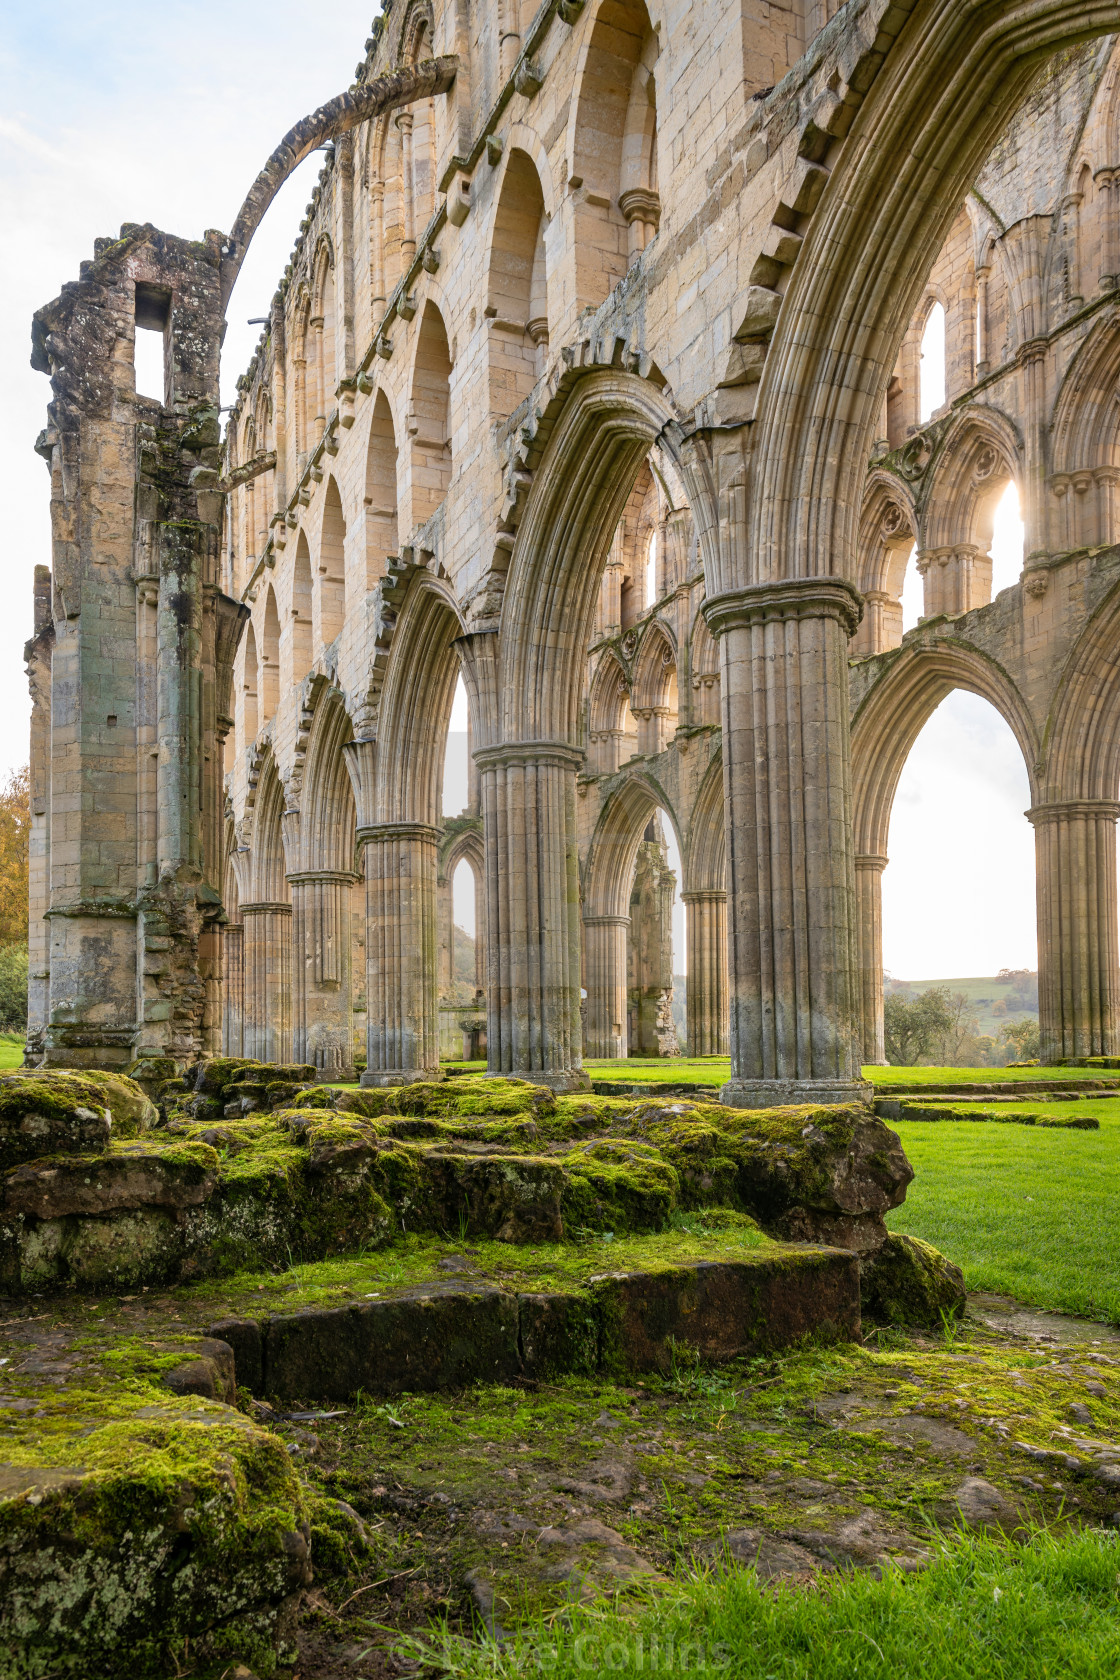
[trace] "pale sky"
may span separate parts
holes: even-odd
[[[116,235],[123,221],[146,221],[191,238],[212,226],[227,230],[255,174],[290,124],[350,85],[378,0],[338,0],[314,18],[296,0],[167,0],[142,7],[133,0],[58,1],[50,7],[6,7],[0,45],[0,216],[5,233],[0,282],[0,455],[9,466],[6,561],[0,584],[0,776],[26,761],[28,704],[21,649],[31,630],[31,569],[50,560],[48,473],[31,446],[44,423],[49,383],[28,366],[31,314],[74,277],[98,235]],[[883,880],[886,966],[903,979],[993,973],[999,966],[1035,965],[1033,887],[1025,776],[1012,737],[983,703],[959,694],[945,703],[920,737],[902,779],[891,829],[891,863]],[[283,191],[259,231],[233,296],[223,360],[224,403],[260,334],[245,318],[266,314],[323,158],[313,154]],[[683,918],[679,904],[675,919],[676,972],[683,970]]]

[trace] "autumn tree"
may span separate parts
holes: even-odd
[[[952,1030],[954,1023],[948,988],[932,988],[912,999],[896,992],[887,995],[884,1008],[885,1041],[888,1058],[893,1065],[915,1065],[923,1055],[928,1055],[934,1044]]]
[[[28,893],[30,816],[29,771],[26,766],[9,774],[6,785],[0,791],[0,946],[26,945],[28,930]]]

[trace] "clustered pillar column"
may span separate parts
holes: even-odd
[[[257,902],[242,905],[244,996],[242,1054],[263,1062],[290,1063],[292,1045],[292,906],[282,902]]]
[[[607,1059],[624,1059],[627,1054],[626,1030],[627,1012],[627,945],[631,918],[618,915],[593,915],[583,917],[584,943],[584,976],[587,995],[585,1052],[592,1057]]]
[[[475,755],[480,770],[486,850],[489,982],[487,1036],[489,1073],[526,1077],[561,1091],[589,1088],[581,1067],[579,886],[575,812],[575,777],[584,755],[564,742],[530,741],[480,749]]]
[[[884,1004],[882,946],[882,874],[889,860],[881,854],[857,854],[854,859],[857,921],[859,986],[862,1056],[865,1065],[887,1066],[884,1037]]]
[[[1118,1054],[1117,1012],[1120,992],[1117,937],[1116,826],[1120,805],[1112,801],[1079,800],[1036,806],[1027,813],[1035,829],[1037,925],[1039,961],[1039,1016],[1042,1062],[1056,1062],[1068,1058]]]
[[[785,579],[717,596],[705,603],[705,616],[721,647],[723,739],[730,901],[730,1043],[732,1072],[722,1100],[744,1108],[802,1101],[843,1101],[865,1097],[856,1029],[856,926],[851,811],[847,644],[860,619],[860,598],[851,585],[837,578]]]
[[[222,943],[223,975],[223,1019],[222,1054],[237,1057],[243,1054],[242,1042],[245,992],[244,983],[244,923],[231,923],[225,925]]]
[[[367,1000],[367,1069],[361,1081],[366,1086],[429,1077],[439,1071],[438,994],[437,860],[438,829],[423,823],[399,822],[360,828],[358,834],[365,847]]]
[[[721,890],[706,890],[681,894],[686,910],[687,973],[686,990],[688,1056],[722,1056],[728,1054],[728,998],[727,893]]]
[[[353,1072],[351,891],[356,878],[351,872],[324,870],[288,875],[292,895],[294,972],[294,1060],[310,1064],[338,1078]]]

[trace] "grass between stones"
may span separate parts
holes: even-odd
[[[1044,1532],[1018,1548],[988,1537],[971,1537],[935,1547],[935,1562],[917,1578],[890,1572],[880,1581],[861,1574],[835,1578],[816,1592],[765,1587],[751,1573],[709,1574],[643,1597],[628,1610],[619,1603],[573,1607],[562,1624],[548,1623],[521,1631],[503,1642],[469,1642],[447,1630],[403,1647],[444,1673],[464,1677],[579,1676],[606,1671],[614,1675],[733,1675],[738,1680],[867,1680],[889,1671],[898,1680],[1008,1680],[1009,1676],[1111,1677],[1120,1663],[1118,1535],[1096,1532],[1062,1544]]]
[[[302,1680],[326,1680],[344,1660],[361,1673],[382,1674],[389,1649],[461,1675],[612,1672],[807,1677],[881,1674],[885,1660],[916,1677],[1106,1674],[1118,1651],[1116,1492],[1032,1461],[1016,1444],[1070,1444],[1070,1403],[1087,1404],[1094,1423],[1078,1426],[1103,1444],[1120,1433],[1120,1364],[1089,1345],[1044,1353],[967,1326],[953,1342],[896,1333],[887,1347],[808,1348],[711,1370],[681,1359],[663,1378],[615,1383],[585,1379],[358,1402],[346,1416],[277,1423],[297,1450],[310,1496],[317,1579],[300,1641]],[[971,1477],[999,1490],[1004,1539],[963,1534],[959,1502]],[[362,1538],[335,1500],[359,1515]]]
[[[903,1205],[888,1215],[888,1226],[931,1242],[963,1268],[969,1289],[1002,1292],[1030,1304],[1120,1323],[1120,1132],[1120,1103],[1106,1099],[1047,1105],[1047,1117],[1096,1116],[1101,1130],[1091,1132],[945,1121],[932,1126],[919,1122],[888,1122],[899,1135],[916,1175]]]

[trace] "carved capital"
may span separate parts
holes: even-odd
[[[810,577],[778,580],[720,594],[705,601],[701,610],[712,634],[718,637],[728,630],[773,620],[828,618],[837,620],[849,636],[854,634],[862,618],[863,600],[856,587],[843,578]]]

